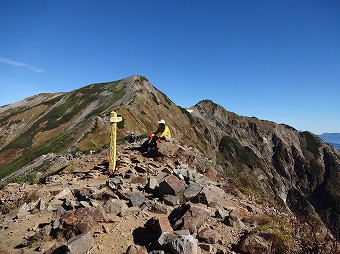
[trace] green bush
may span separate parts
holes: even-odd
[[[11,182],[18,183],[26,183],[33,184],[35,183],[36,175],[35,173],[28,173],[28,174],[20,176],[14,177],[16,178],[11,179]]]

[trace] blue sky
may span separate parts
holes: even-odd
[[[153,85],[163,92],[179,106],[189,107],[204,99],[209,99],[238,114],[290,125],[299,130],[308,130],[316,134],[327,132],[340,132],[340,0],[211,0],[175,0],[169,1],[151,0],[97,1],[81,0],[38,1],[0,0],[0,105],[8,104],[42,92],[67,92],[90,84],[116,80],[135,74],[145,75]]]

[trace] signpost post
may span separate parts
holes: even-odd
[[[116,131],[117,123],[121,121],[122,121],[122,117],[117,117],[117,113],[113,111],[112,111],[110,116],[111,128],[111,132],[110,149],[110,153],[109,168],[111,172],[114,172],[116,165]]]

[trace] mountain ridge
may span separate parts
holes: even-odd
[[[340,181],[339,176],[340,166],[340,153],[310,132],[299,132],[291,126],[258,119],[254,117],[240,116],[209,100],[204,100],[191,107],[192,113],[176,105],[164,94],[149,83],[145,76],[135,75],[113,82],[93,84],[65,93],[54,95],[41,95],[28,100],[25,107],[8,107],[0,113],[0,131],[5,134],[0,138],[0,178],[8,177],[20,168],[32,164],[35,160],[49,153],[58,154],[97,151],[107,148],[109,143],[110,129],[109,115],[113,109],[124,119],[117,126],[118,140],[124,140],[132,131],[141,138],[154,130],[159,119],[164,119],[170,127],[174,137],[197,152],[205,156],[227,175],[233,179],[235,185],[239,186],[240,190],[255,198],[257,202],[272,200],[288,207],[297,214],[303,215],[324,216],[327,211],[332,223],[323,218],[334,234],[340,221],[339,214]],[[47,159],[31,172],[48,170],[52,163]]]

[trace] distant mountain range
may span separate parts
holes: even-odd
[[[323,141],[332,145],[337,149],[340,150],[340,133],[324,133],[320,135],[318,135]]]

